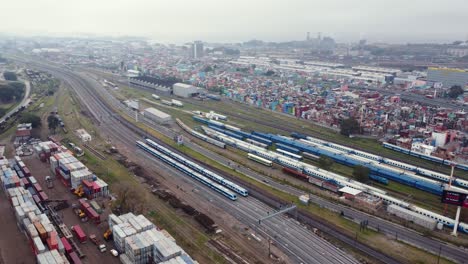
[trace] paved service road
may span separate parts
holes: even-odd
[[[4,122],[7,117],[9,117],[27,103],[27,102],[29,98],[31,89],[30,86],[30,82],[28,81],[24,81],[26,90],[25,93],[25,94],[22,100],[16,107],[11,110],[1,118],[0,119],[0,123]]]

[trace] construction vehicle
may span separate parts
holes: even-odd
[[[54,187],[52,179],[50,176],[46,176],[45,179],[46,183],[48,188],[50,189]]]
[[[88,219],[86,213],[82,210],[80,209],[78,205],[74,204],[73,203],[72,207],[75,214],[80,218],[82,222],[86,222]]]
[[[109,229],[105,231],[103,235],[103,238],[107,241],[111,240],[112,238],[112,231],[113,230]]]
[[[81,185],[76,189],[74,190],[74,194],[81,198],[82,197],[84,196],[84,191],[82,186]]]

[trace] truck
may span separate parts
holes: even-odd
[[[81,243],[86,243],[87,238],[86,235],[79,225],[75,225],[71,228],[74,232],[77,238],[80,242]]]
[[[101,253],[106,252],[107,248],[106,250],[106,245],[104,244],[99,244],[99,241],[95,234],[91,234],[89,237],[92,242],[99,247],[98,248],[98,249]]]

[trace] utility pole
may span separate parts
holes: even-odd
[[[451,167],[451,173],[449,179],[449,188],[450,188],[452,184],[452,180],[454,172],[454,167],[455,169],[456,164],[452,162],[450,165]],[[444,217],[447,213],[447,209],[448,205],[447,202],[444,206]]]

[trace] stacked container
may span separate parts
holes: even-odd
[[[37,255],[37,263],[40,264],[67,264],[69,263],[67,259],[56,250],[51,250],[53,251],[48,251],[41,253]]]
[[[109,227],[113,232],[115,248],[121,253],[120,258],[121,262],[130,264],[155,263],[160,263],[166,261],[177,261],[172,263],[195,263],[175,242],[174,238],[164,231],[157,230],[153,224],[143,215],[136,216],[132,213],[129,213],[119,216],[113,214],[109,215],[108,220]]]
[[[76,189],[77,188],[81,185],[82,185],[82,181],[85,180],[92,181],[96,176],[90,171],[80,162],[76,163],[73,163],[66,165],[68,168],[70,172],[70,176],[71,187]]]
[[[125,253],[128,257],[131,262],[135,264],[142,264],[149,263],[152,253],[153,242],[150,237],[149,237],[144,233],[140,233],[135,235],[125,238]]]

